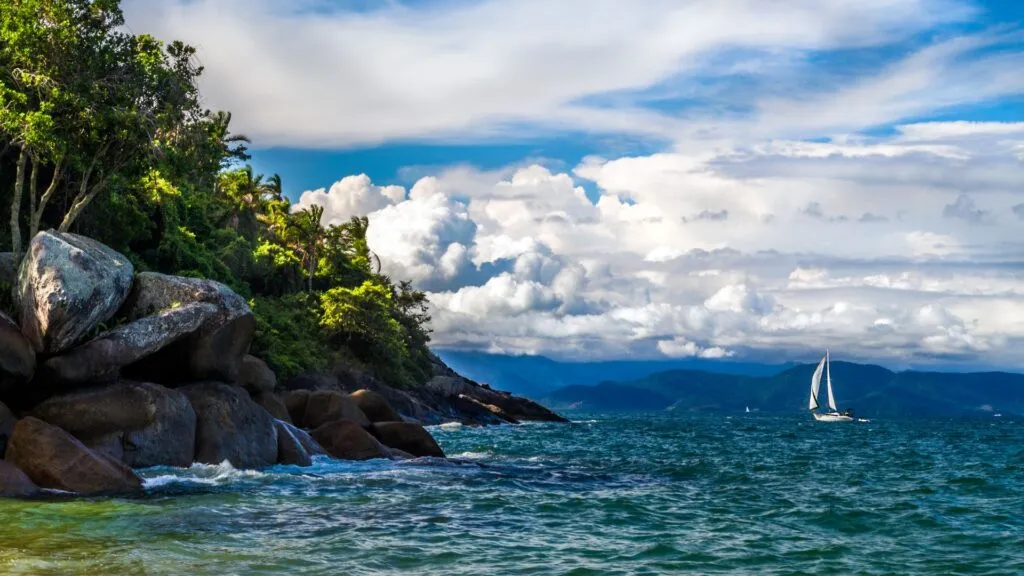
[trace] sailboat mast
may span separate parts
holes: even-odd
[[[832,389],[832,383],[830,373],[830,357],[829,350],[826,348],[826,355],[825,359],[826,363],[826,374],[827,390],[829,407],[833,412],[838,412]]]

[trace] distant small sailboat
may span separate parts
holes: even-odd
[[[826,349],[826,354],[819,363],[812,377],[809,404],[809,408],[816,421],[835,422],[850,422],[854,420],[849,409],[840,414],[834,398],[830,373],[830,357],[828,349]],[[821,379],[823,371],[826,377],[828,401],[828,405],[831,411],[827,413],[819,413],[814,411],[819,408],[818,395]]]
[[[748,405],[745,410],[746,413],[750,413],[750,409]]]

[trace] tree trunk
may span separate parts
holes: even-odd
[[[38,174],[40,163],[34,157],[32,160],[32,169],[30,174],[29,189],[29,212],[28,210],[30,229],[30,233],[28,237],[30,243],[35,234],[32,230],[31,223],[34,217],[36,210],[37,189],[38,179]]]
[[[24,174],[27,157],[27,151],[22,146],[16,165],[16,178],[11,206],[11,216],[10,223],[12,238],[12,251],[15,257],[15,262],[20,261],[21,247],[20,218],[21,206],[21,202],[24,191]]]
[[[316,267],[316,246],[315,242],[312,246],[310,262],[309,266],[308,283],[308,293],[312,294],[312,290],[313,280],[314,276]]]
[[[49,185],[30,214],[30,236],[33,237],[38,233],[42,216],[45,209],[50,199],[55,192],[61,178],[62,161],[58,159],[55,164],[53,174]]]

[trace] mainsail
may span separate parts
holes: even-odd
[[[829,408],[834,412],[838,412],[835,400],[833,394],[831,377],[830,376],[830,362],[829,353],[827,349],[825,358],[827,389]]]
[[[810,398],[809,401],[809,410],[814,410],[819,407],[818,398],[817,400],[822,373],[827,359],[823,357],[821,361],[818,365],[812,377]],[[830,394],[831,399],[831,388],[829,388]]]

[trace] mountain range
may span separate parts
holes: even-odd
[[[533,399],[557,410],[669,410],[739,412],[746,410],[777,413],[807,411],[810,380],[816,364],[767,364],[703,359],[564,362],[541,356],[492,354],[467,351],[439,350],[435,351],[450,367],[474,380]],[[852,408],[856,414],[871,417],[918,415],[960,416],[965,415],[1024,414],[1024,375],[1006,372],[943,372],[918,370],[894,371],[875,365],[833,361],[830,365],[838,408]],[[823,381],[821,404],[825,404],[825,385]]]
[[[557,410],[582,409],[590,411],[632,410],[645,411],[665,410],[713,412],[742,412],[748,407],[753,411],[777,413],[794,413],[808,409],[810,382],[815,365],[807,364],[786,369],[772,376],[750,376],[691,370],[670,370],[623,382],[604,382],[591,386],[568,386],[550,392],[540,401]],[[1024,375],[1004,372],[957,373],[912,371],[894,372],[879,366],[833,361],[831,370],[836,402],[840,410],[851,408],[856,415],[870,417],[940,416],[982,416],[1024,414]],[[819,402],[825,407],[827,398],[823,379]]]
[[[537,355],[510,355],[440,349],[434,349],[435,353],[452,369],[476,381],[489,384],[495,388],[534,399],[540,399],[556,389],[574,385],[592,385],[607,381],[618,381],[638,379],[660,372],[679,369],[700,370],[713,373],[734,374],[752,376],[771,376],[797,364],[778,364],[748,363],[694,358],[670,360],[626,360],[583,362],[571,362],[559,361]]]

